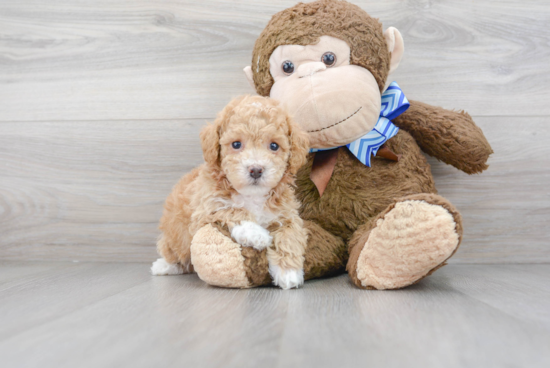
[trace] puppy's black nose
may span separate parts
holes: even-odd
[[[261,177],[263,172],[263,168],[261,167],[254,166],[249,168],[249,173],[252,178],[257,179]]]

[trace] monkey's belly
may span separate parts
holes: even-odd
[[[419,193],[437,193],[429,165],[413,138],[406,131],[400,131],[397,135],[387,142],[387,146],[394,152],[402,155],[401,159],[397,162],[377,157],[371,158],[372,167],[368,167],[363,164],[344,147],[339,149],[338,158],[333,174],[322,197],[320,197],[315,186],[309,178],[312,162],[312,156],[298,174],[297,182],[298,188],[297,195],[302,204],[301,215],[303,219],[316,222],[326,230],[347,240],[359,226],[367,222],[381,212],[396,198]]]

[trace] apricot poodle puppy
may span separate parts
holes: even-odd
[[[304,164],[308,150],[308,136],[294,123],[286,111],[275,100],[259,96],[242,96],[229,103],[218,116],[214,123],[207,126],[201,131],[200,136],[205,163],[182,177],[167,199],[160,223],[162,234],[157,244],[158,252],[162,257],[152,264],[151,272],[155,275],[182,274],[192,272],[191,245],[194,234],[205,225],[210,224],[231,236],[241,246],[262,250],[266,248],[270,274],[274,284],[286,289],[300,286],[303,282],[304,253],[307,242],[307,234],[298,213],[299,204],[294,196],[294,176],[299,168]]]

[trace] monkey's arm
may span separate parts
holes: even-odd
[[[487,159],[493,152],[481,129],[476,125],[468,113],[451,111],[416,101],[410,101],[410,106],[408,110],[393,120],[394,124],[411,134],[422,150],[428,154],[469,174],[479,173],[488,168]]]

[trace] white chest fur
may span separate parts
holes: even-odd
[[[235,207],[239,207],[244,208],[250,212],[254,216],[257,223],[263,227],[267,227],[271,222],[275,220],[277,216],[265,208],[266,197],[259,195],[249,195],[237,194],[232,197]]]

